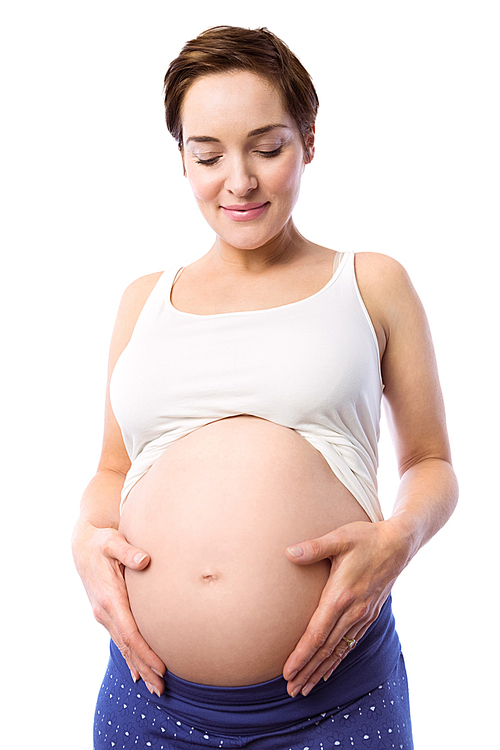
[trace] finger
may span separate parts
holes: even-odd
[[[327,583],[323,591],[317,608],[311,618],[304,633],[298,642],[294,650],[288,658],[284,666],[283,673],[284,678],[292,681],[321,649],[325,659],[329,654],[327,641],[343,615],[348,605],[347,603],[342,604],[329,592]],[[347,626],[352,627],[352,622]]]
[[[150,647],[141,635],[131,612],[125,584],[119,562],[115,560],[110,560],[110,567],[113,572],[113,578],[100,592],[99,599],[93,603],[93,609],[96,620],[106,628],[125,659],[135,681],[141,677],[162,693],[164,689],[164,684],[161,677],[166,671],[165,665]]]
[[[137,671],[138,675],[147,685],[150,692],[154,692],[160,697],[166,687],[162,678],[166,671],[165,666],[159,657],[150,648],[137,629],[135,631],[122,634],[121,639],[123,645],[121,649],[122,654],[128,663],[129,661]]]
[[[378,617],[388,594],[387,592],[384,598],[378,602],[375,608],[371,607],[366,609],[366,616],[355,624],[354,628],[342,635],[339,645],[335,650],[331,658],[325,661],[311,678],[317,681],[322,677],[326,681],[332,674],[349,652],[351,650],[356,647],[359,642],[363,637]],[[343,641],[348,647],[347,652],[343,648]],[[348,641],[354,641],[351,645]]]
[[[347,644],[348,648],[347,651],[335,651],[333,657],[323,665],[321,665],[321,673],[313,675],[313,678],[317,677],[319,681],[323,676],[324,681],[328,680],[335,670],[350,651],[354,649],[373,623],[375,619],[371,618],[368,622],[359,629],[356,634],[352,631],[344,636],[349,640],[355,640],[352,645]]]
[[[109,557],[117,560],[126,567],[136,570],[142,570],[150,563],[150,555],[144,550],[129,544],[123,535],[113,530],[114,533],[110,533],[103,546],[104,553]]]
[[[308,678],[304,680],[304,684],[300,691],[305,697],[322,678],[326,681],[340,664],[354,646],[349,646],[345,644],[337,646],[337,647],[334,651],[334,655],[329,659],[322,663]]]
[[[324,642],[304,665],[293,676],[293,672],[288,676],[289,682],[287,688],[290,695],[299,687],[300,691],[312,681],[314,685],[333,665],[335,669],[349,651],[349,645],[342,637],[358,639],[364,633],[376,616],[370,615],[370,608],[365,604],[345,606],[343,612],[331,628],[330,632]]]
[[[320,667],[312,676],[312,680],[318,681],[322,678],[326,682],[343,660],[357,645],[367,628],[364,628],[356,634],[352,632],[342,638],[340,646],[335,649],[333,657],[329,660],[325,661]],[[342,642],[345,642],[347,647],[342,646]]]
[[[322,677],[326,681],[364,635],[378,615],[367,616],[363,619],[358,621],[350,629],[346,629],[345,622],[349,621],[346,616],[343,620],[339,621],[338,632],[334,629],[325,645],[323,653],[328,654],[331,650],[331,654],[320,661],[320,652],[300,671],[287,687],[290,696],[300,692],[304,695],[308,694]],[[338,633],[345,629],[344,634],[339,638]],[[334,647],[335,640],[337,643]]]
[[[164,682],[162,678],[166,670],[165,666],[161,660],[149,646],[140,633],[132,616],[125,613],[122,618],[118,619],[115,611],[115,617],[108,629],[113,640],[119,649],[128,666],[135,682],[140,678],[152,686],[157,695],[161,695],[164,690]]]
[[[314,539],[305,541],[293,546],[286,548],[286,553],[289,560],[296,564],[301,565],[309,564],[338,555],[342,552],[345,546],[340,533],[336,530],[325,535]]]
[[[352,620],[345,614],[330,632],[324,642],[298,670],[294,675],[293,671],[287,675],[286,668],[283,673],[286,680],[288,679],[287,689],[290,695],[296,694],[309,684],[313,679],[313,685],[320,679],[330,666],[340,655],[344,656],[349,650],[347,643],[341,640],[341,634],[353,630]]]

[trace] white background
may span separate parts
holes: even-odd
[[[2,128],[2,336],[3,582],[2,729],[3,747],[89,750],[95,699],[107,658],[108,636],[94,621],[70,555],[70,537],[83,489],[95,471],[100,449],[108,343],[119,299],[125,286],[139,275],[194,261],[208,250],[213,237],[198,212],[182,174],[178,152],[163,123],[162,88],[164,72],[185,41],[211,25],[267,26],[285,40],[311,73],[320,97],[315,161],[307,168],[294,221],[307,238],[343,251],[375,251],[390,254],[405,264],[428,312],[437,351],[456,468],[461,486],[461,502],[451,521],[402,574],[394,590],[394,606],[409,673],[416,749],[425,750],[496,747],[498,598],[498,368],[499,136],[499,25],[494,1],[349,2],[293,5],[280,2],[175,3],[154,1],[19,2],[4,9],[0,32]],[[397,481],[394,458],[384,430],[381,445],[380,489],[385,513],[390,513]]]

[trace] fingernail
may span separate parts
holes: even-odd
[[[337,667],[340,662],[335,662],[332,666],[331,668],[326,674],[323,679],[326,681],[331,676],[333,672]]]
[[[135,563],[138,564],[142,563],[146,558],[148,556],[144,553],[142,553],[138,552],[133,558]]]
[[[155,687],[151,684],[146,681],[144,681],[147,688],[151,694],[155,694],[159,697],[161,697],[161,694],[158,688]]]
[[[289,681],[291,682],[296,676],[298,674],[298,670],[295,670],[289,675],[288,680]]]
[[[297,696],[300,690],[300,686],[298,686],[292,690],[291,697],[294,698]]]
[[[314,686],[314,684],[312,683],[308,683],[302,690],[301,692],[303,696],[307,696],[310,692]]]
[[[298,546],[293,546],[295,547],[289,547],[288,550],[290,554],[294,557],[299,557],[303,555],[304,553],[302,547]]]

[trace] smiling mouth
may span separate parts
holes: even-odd
[[[235,221],[246,221],[254,219],[258,217],[264,213],[269,205],[268,201],[263,203],[254,203],[230,205],[226,206],[221,206],[221,208],[229,218]]]

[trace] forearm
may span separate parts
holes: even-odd
[[[77,525],[88,523],[98,528],[118,528],[120,516],[120,497],[125,475],[114,470],[102,469],[97,472],[90,482],[83,494],[80,507],[80,515]]]
[[[458,498],[458,483],[452,466],[448,461],[437,458],[428,458],[414,464],[402,474],[392,515],[388,521],[400,539],[405,552],[406,564],[411,560],[421,547],[429,541],[449,519],[455,508]]]
[[[296,565],[309,565],[325,559],[335,560],[317,608],[304,634],[285,664],[283,674],[289,683],[287,689],[290,695],[296,694],[297,690],[317,683],[321,677],[328,677],[350,650],[343,637],[359,641],[377,617],[397,578],[416,553],[448,520],[457,502],[458,488],[453,468],[448,461],[437,458],[426,458],[413,464],[403,471],[392,517],[378,523],[354,522],[348,523],[321,537],[303,542],[294,548],[303,550],[298,556],[291,548],[287,549],[287,558]]]

